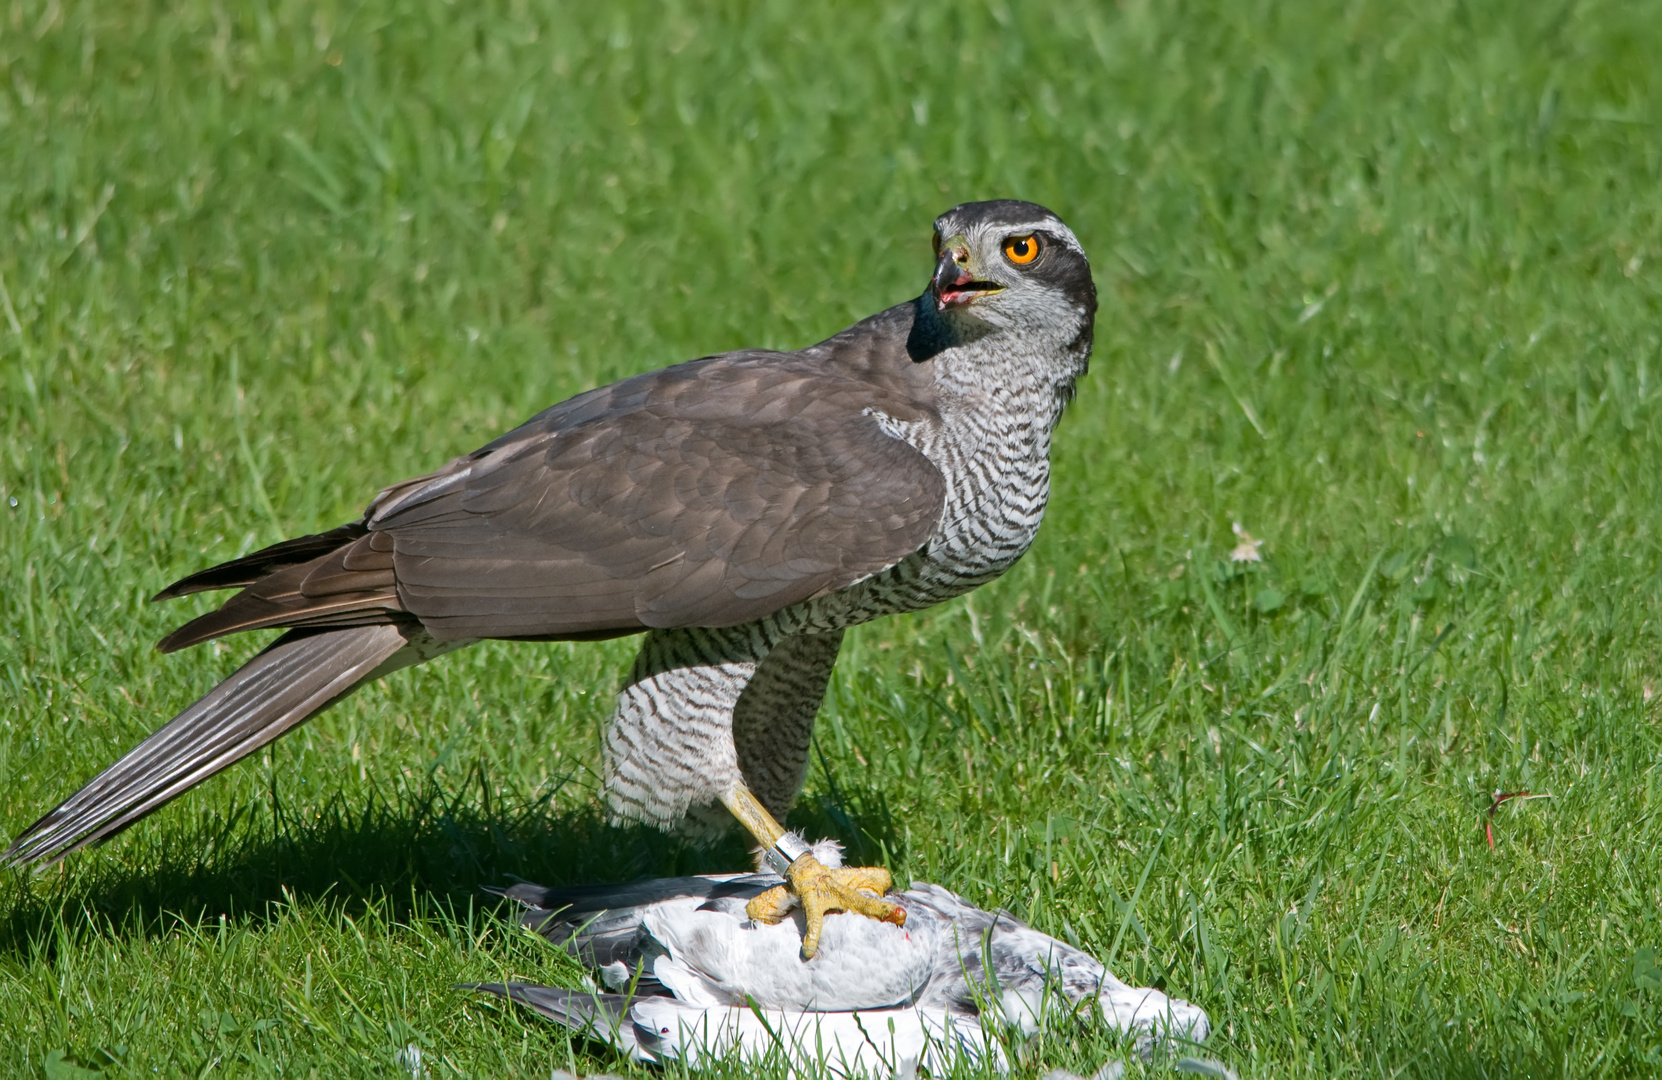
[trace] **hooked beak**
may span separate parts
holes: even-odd
[[[967,240],[962,236],[955,236],[942,244],[931,286],[938,312],[952,307],[961,307],[970,303],[979,296],[1002,291],[1003,286],[991,281],[979,280],[975,277]]]

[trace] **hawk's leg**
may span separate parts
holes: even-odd
[[[721,801],[761,844],[770,862],[785,863],[783,873],[788,883],[760,895],[747,904],[747,914],[758,921],[773,922],[781,918],[788,907],[786,891],[792,892],[803,906],[806,926],[801,949],[804,960],[812,958],[817,951],[826,913],[843,910],[903,926],[906,916],[902,908],[881,898],[893,882],[888,870],[880,868],[828,868],[810,853],[799,839],[787,833],[742,783],[734,785]]]
[[[753,917],[774,921],[788,909],[789,895],[802,901],[807,922],[802,953],[811,957],[817,949],[825,913],[839,909],[901,923],[902,909],[877,898],[890,886],[888,871],[829,868],[808,854],[808,847],[778,824],[795,798],[805,776],[815,715],[821,704],[842,638],[841,631],[773,637],[752,625],[719,629],[656,630],[647,635],[606,738],[608,773],[605,790],[615,818],[644,821],[666,828],[689,825],[699,833],[723,820],[717,802],[738,819],[763,847],[771,864],[790,882],[753,909]]]

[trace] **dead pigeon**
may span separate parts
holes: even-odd
[[[1127,986],[1088,953],[1028,927],[1006,912],[980,909],[938,885],[920,883],[886,897],[907,912],[904,927],[864,918],[832,917],[824,922],[824,949],[812,964],[799,956],[804,924],[799,910],[773,926],[751,920],[746,903],[783,883],[774,873],[660,879],[621,885],[550,888],[521,883],[499,892],[527,908],[520,920],[590,966],[610,992],[553,989],[521,983],[479,985],[475,988],[511,998],[573,1029],[584,1030],[642,1062],[678,1060],[691,1066],[736,1052],[749,1061],[777,1049],[798,1065],[822,1062],[851,1076],[909,1075],[921,1066],[936,1074],[960,1059],[1005,1065],[996,1030],[1033,1034],[1052,1012],[1098,1013],[1109,1026],[1133,1037],[1144,1054],[1157,1045],[1205,1041],[1211,1028],[1203,1010],[1153,989]],[[823,844],[815,852],[829,865],[841,860]]]

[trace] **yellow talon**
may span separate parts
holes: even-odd
[[[817,951],[825,915],[834,911],[854,913],[903,926],[907,917],[903,908],[881,898],[892,885],[892,875],[884,868],[828,868],[810,854],[799,857],[786,871],[787,885],[774,887],[751,900],[746,907],[747,914],[757,922],[779,922],[789,909],[791,893],[803,905],[806,925],[801,951],[804,960],[811,959]]]
[[[906,923],[906,912],[897,905],[880,898],[892,887],[892,875],[884,868],[828,868],[811,854],[800,854],[785,871],[786,884],[769,889],[746,903],[747,916],[758,922],[777,923],[790,911],[793,899],[803,905],[806,926],[800,953],[805,961],[817,952],[825,915],[833,910],[855,913],[899,925]],[[785,859],[795,853],[779,845],[786,832],[743,783],[735,783],[722,797],[723,803],[766,850]],[[794,850],[799,851],[804,847],[799,836],[794,839]]]
[[[786,885],[780,885],[769,889],[749,901],[746,906],[747,916],[755,921],[770,924],[775,924],[783,920],[795,903]]]

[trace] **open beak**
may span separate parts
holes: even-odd
[[[967,305],[979,296],[1001,291],[1004,287],[992,281],[978,280],[975,276],[967,241],[961,236],[955,236],[942,244],[931,286],[938,311]]]

